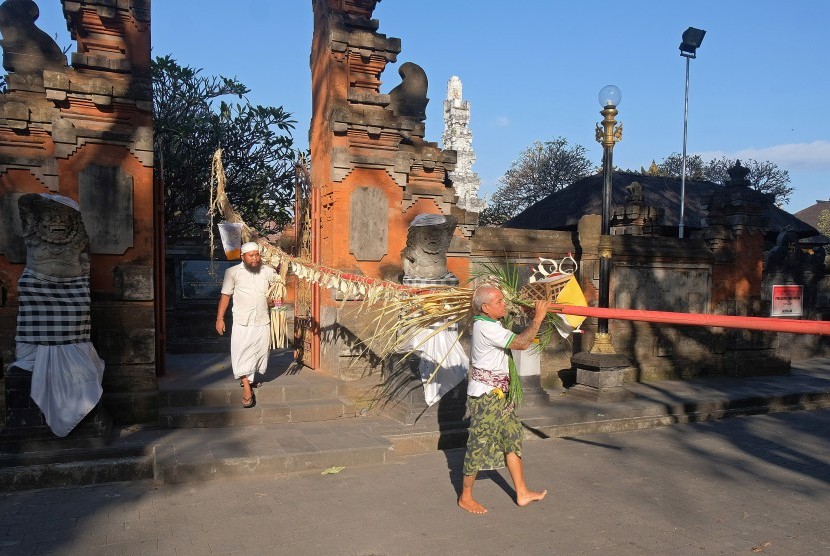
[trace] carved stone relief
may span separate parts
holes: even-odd
[[[373,187],[360,187],[353,191],[350,198],[350,212],[349,249],[358,261],[380,261],[388,252],[388,202],[384,193],[381,189]]]
[[[121,167],[90,165],[79,173],[79,193],[81,210],[90,238],[90,252],[96,254],[123,254],[128,248],[133,246],[133,179]]]

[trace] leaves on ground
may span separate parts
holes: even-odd
[[[321,474],[325,475],[328,474],[337,474],[344,470],[345,468],[346,467],[338,466],[333,466],[321,472]]]
[[[772,546],[772,542],[768,541],[766,541],[757,546],[753,547],[752,547],[751,551],[754,553],[759,553],[765,551],[763,550],[769,547]]]

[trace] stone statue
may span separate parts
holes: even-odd
[[[27,248],[26,266],[18,282],[18,311],[16,337],[16,361],[11,365],[32,373],[31,397],[41,410],[52,432],[58,436],[66,436],[96,405],[101,398],[104,366],[90,340],[90,307],[89,268],[86,252],[89,240],[82,221],[78,204],[67,196],[44,194],[23,194],[18,201],[25,243]]]
[[[640,203],[644,202],[643,186],[636,180],[625,187],[626,193],[626,202],[636,203]]]
[[[408,230],[406,247],[401,252],[404,276],[412,278],[437,279],[445,277],[448,273],[446,262],[446,256],[457,221],[457,217],[431,214],[422,214],[415,217]]]
[[[47,194],[26,194],[19,197],[18,204],[26,249],[26,268],[38,273],[60,277],[75,277],[89,274],[88,253],[89,238],[81,218],[77,203],[63,196]]]
[[[419,65],[406,61],[399,69],[399,73],[402,79],[401,83],[390,91],[390,108],[399,116],[407,117],[419,121],[425,121],[426,115],[428,80],[425,72]]]
[[[3,66],[7,71],[22,74],[40,73],[45,69],[52,70],[62,69],[67,66],[67,60],[65,55],[53,39],[46,33],[34,24],[39,16],[39,9],[33,0],[5,0],[0,7],[0,32],[4,38],[0,42],[3,49]]]

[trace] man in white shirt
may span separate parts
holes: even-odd
[[[506,315],[507,309],[503,294],[498,288],[483,286],[474,291],[473,308],[478,315],[474,318],[471,355],[471,374],[468,386],[468,402],[471,418],[467,448],[464,463],[462,492],[458,499],[458,506],[472,513],[484,514],[488,510],[474,499],[472,493],[477,474],[481,470],[499,469],[506,465],[513,481],[516,492],[516,503],[522,507],[545,497],[547,491],[536,492],[528,489],[523,478],[522,449],[522,428],[511,400],[507,398],[509,383],[509,349],[524,350],[530,346],[547,314],[548,301],[536,301],[533,319],[527,329],[517,335],[502,326],[499,320]]]
[[[239,380],[243,388],[242,406],[249,409],[255,405],[255,399],[252,388],[256,372],[265,373],[269,351],[270,312],[267,294],[270,286],[276,276],[276,271],[269,266],[263,265],[258,245],[254,242],[248,242],[241,247],[242,262],[238,265],[228,268],[225,272],[218,308],[216,323],[216,330],[222,336],[225,332],[225,313],[233,296],[233,323],[231,339],[231,359],[233,375]]]

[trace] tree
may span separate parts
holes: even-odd
[[[788,171],[780,169],[775,163],[766,161],[760,162],[753,159],[748,159],[740,163],[749,170],[747,178],[751,184],[752,188],[764,193],[770,193],[774,195],[774,203],[779,207],[787,202],[794,188],[788,185],[790,180]],[[706,162],[698,155],[687,156],[686,173],[686,179],[702,179],[723,185],[729,180],[728,169],[734,166],[738,160],[723,157]],[[657,165],[661,175],[680,178],[682,171],[682,155],[674,152]]]
[[[659,170],[659,175],[675,177],[679,178],[682,174],[682,155],[677,153],[673,153],[656,165]],[[699,155],[687,156],[686,163],[686,179],[705,179],[705,163]]]
[[[774,203],[780,207],[788,201],[794,188],[788,185],[790,180],[788,171],[780,169],[776,164],[768,161],[759,162],[753,159],[749,159],[741,161],[741,165],[749,169],[747,177],[753,188],[761,192],[774,195]],[[724,184],[729,180],[728,169],[734,166],[738,160],[722,157],[718,159],[714,159],[707,163],[705,171],[708,180],[717,183]]]
[[[221,146],[227,181],[227,191],[230,201],[248,224],[266,234],[280,229],[291,217],[293,190],[293,165],[296,158],[291,131],[295,123],[283,108],[253,105],[244,97],[250,90],[237,80],[220,76],[203,76],[200,70],[180,65],[170,55],[152,60],[155,129],[154,144],[156,170],[163,179],[165,187],[165,223],[167,237],[187,237],[200,233],[204,226],[197,222],[209,204],[210,170],[211,158],[215,150]],[[229,103],[225,101],[234,97],[244,102]]]
[[[821,234],[830,237],[830,209],[825,209],[820,212],[817,224],[817,228]]]
[[[560,137],[551,141],[535,143],[520,154],[519,159],[515,161],[499,181],[501,185],[489,200],[488,206],[480,215],[479,222],[483,225],[498,225],[513,217],[529,206],[576,181],[593,173],[594,167],[586,155],[586,149],[579,145],[570,145],[565,138]]]

